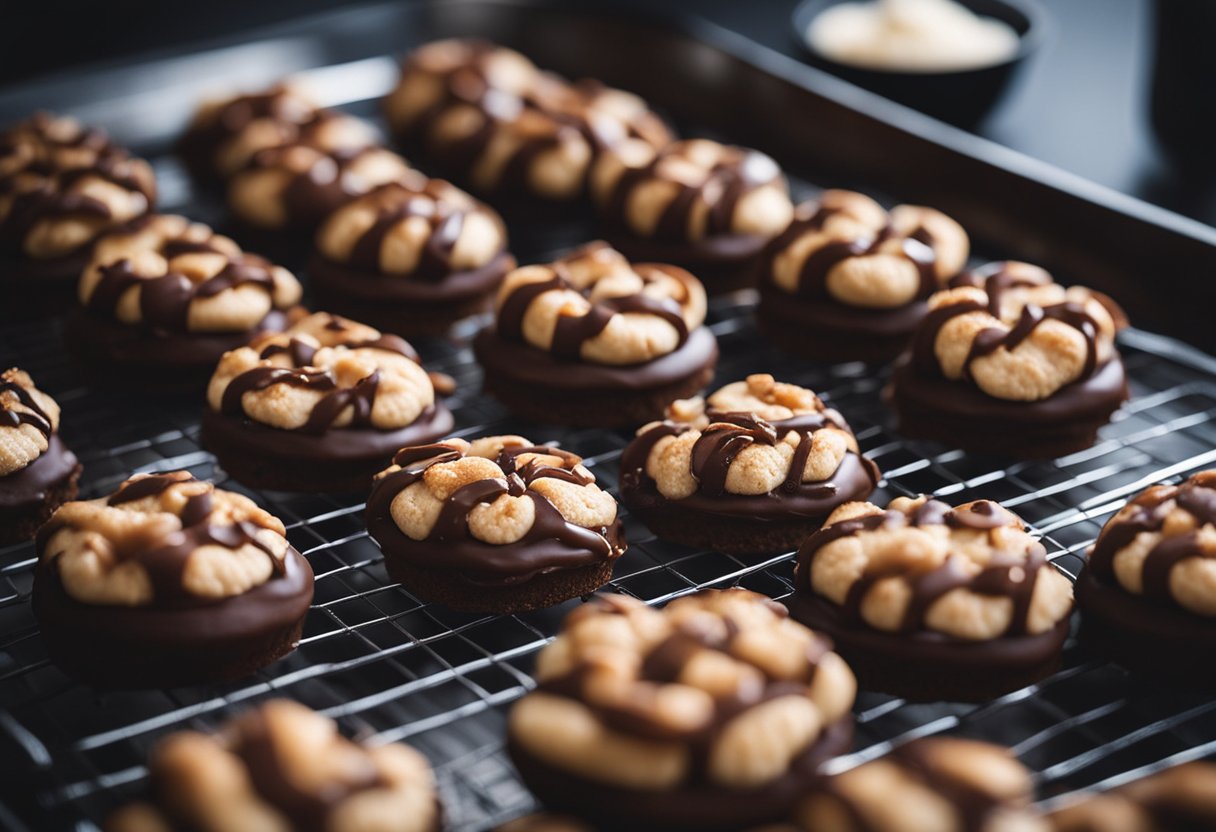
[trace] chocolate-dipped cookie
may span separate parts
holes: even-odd
[[[703,325],[706,308],[705,292],[699,282],[682,268],[656,263],[632,263],[600,241],[581,248],[550,264],[521,267],[507,276],[498,294],[495,323],[478,334],[472,347],[485,372],[485,389],[517,415],[542,422],[581,426],[631,427],[658,417],[672,401],[694,395],[710,381],[719,354],[715,338]]]
[[[401,743],[375,745],[346,739],[332,720],[294,701],[273,699],[235,716],[213,734],[185,729],[162,738],[152,749],[149,760],[150,794],[146,800],[131,803],[113,812],[104,823],[104,832],[167,832],[171,830],[203,830],[217,832],[440,832],[442,815],[431,766],[419,752]]]
[[[416,596],[464,611],[514,613],[548,607],[571,598],[590,594],[609,580],[614,564],[626,547],[615,500],[598,486],[577,455],[550,446],[537,446],[520,436],[490,436],[471,442],[452,438],[441,443],[403,448],[377,477],[367,504],[366,520],[369,533],[382,549],[388,574]]]
[[[448,433],[454,424],[450,411],[437,400],[432,377],[422,368],[414,348],[398,336],[383,334],[368,326],[320,311],[302,319],[281,333],[265,335],[222,356],[209,383],[200,439],[232,477],[252,487],[292,491],[363,491],[401,446],[429,442]]]
[[[877,467],[861,455],[851,430],[837,411],[825,407],[812,390],[775,381],[771,375],[751,375],[744,381],[728,384],[705,399],[681,400],[669,407],[666,419],[643,426],[621,455],[621,501],[659,537],[682,544],[744,555],[778,554],[796,548],[839,505],[868,497],[880,479]]]
[[[0,546],[28,540],[62,503],[75,498],[82,466],[59,437],[60,408],[52,398],[38,389],[29,375],[18,368],[11,368],[0,374]]]
[[[898,416],[899,430],[907,436],[936,439],[965,450],[1014,457],[1056,457],[1092,446],[1098,431],[1128,396],[1127,378],[1113,339],[1127,321],[1110,298],[1082,287],[1063,288],[1038,266],[1003,261],[953,279],[949,289],[929,297],[929,311],[915,333],[910,351],[898,361],[886,394]]]
[[[87,262],[92,244],[102,232],[149,212],[155,200],[156,188],[152,168],[112,143],[102,131],[85,127],[71,118],[39,114],[0,133],[0,281],[12,287],[6,310],[16,315],[34,305],[36,309],[50,300],[65,298]]]
[[[406,336],[443,334],[455,321],[487,309],[504,275],[516,265],[507,248],[506,229],[496,212],[445,181],[426,178],[420,174],[383,185],[339,208],[324,221],[317,235],[314,253],[308,269],[318,305]]]
[[[318,107],[305,92],[289,84],[281,83],[266,90],[206,101],[199,107],[188,129],[177,142],[176,151],[196,182],[205,186],[219,187],[248,165],[259,151],[286,145],[303,144],[330,152],[349,152],[376,145],[378,136],[366,122],[342,112]]]
[[[760,330],[783,349],[814,360],[884,362],[895,358],[905,347],[927,310],[926,300],[963,269],[969,253],[969,239],[957,222],[932,208],[900,204],[888,212],[870,198],[852,191],[828,190],[816,201],[799,205],[789,226],[766,247],[760,269],[760,302],[757,313]]]
[[[570,613],[556,639],[537,656],[537,690],[517,702],[508,718],[508,750],[525,783],[547,807],[583,817],[601,829],[732,830],[783,820],[816,778],[820,764],[850,747],[852,732],[851,708],[857,687],[853,675],[827,639],[790,620],[779,603],[747,590],[706,591],[676,600],[660,611],[624,596],[604,595]]]
[[[1079,798],[1052,812],[1048,818],[1052,832],[1209,832],[1216,827],[1216,764],[1209,762],[1191,762],[1145,777],[1112,790]]]
[[[297,308],[302,288],[292,273],[259,256],[243,252],[231,239],[215,234],[209,227],[174,215],[149,215],[99,239],[78,286],[79,306],[73,310],[64,329],[65,342],[77,361],[89,371],[90,380],[144,389],[198,387],[224,353],[242,345],[261,332],[279,332],[304,311]]]
[[[1005,748],[978,741],[947,737],[918,739],[899,746],[882,757],[820,781],[795,812],[795,829],[807,832],[937,832],[1048,832],[1050,827],[1032,803],[1034,791],[1030,772]]]
[[[286,541],[284,524],[242,495],[222,490],[181,470],[173,473],[133,476],[107,497],[63,504],[39,531],[32,605],[49,656],[64,671],[96,687],[161,688],[241,678],[295,649],[313,593],[313,573],[304,558]]]
[[[1078,578],[1077,593],[1082,639],[1099,653],[1151,678],[1216,689],[1216,668],[1209,661],[1195,661],[1193,656],[1216,654],[1216,470],[1197,473],[1179,485],[1155,485],[1135,497],[1107,522],[1089,553],[1087,565]]]
[[[584,196],[592,163],[607,151],[629,143],[658,149],[672,140],[670,131],[639,97],[589,80],[572,83],[539,69],[520,53],[478,40],[445,40],[427,44],[406,57],[398,85],[383,102],[391,130],[411,154],[417,153],[438,164],[446,174],[499,202],[550,201],[565,204]]]
[[[592,191],[609,240],[631,259],[672,263],[688,269],[702,281],[711,295],[754,284],[760,256],[766,244],[788,227],[794,212],[785,178],[775,161],[761,152],[704,139],[678,141],[659,149],[637,142],[625,144],[602,155],[592,172]]]
[[[1048,563],[1044,546],[1028,534],[1020,518],[992,501],[981,500],[954,507],[925,497],[896,499],[885,510],[866,502],[843,505],[800,547],[795,568],[795,592],[787,601],[795,619],[832,637],[864,687],[919,701],[981,701],[1031,684],[1056,669],[1068,630],[1073,600],[1070,580]]]

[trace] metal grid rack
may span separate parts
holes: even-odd
[[[103,495],[132,473],[184,469],[251,496],[286,522],[291,542],[308,558],[317,577],[315,598],[298,651],[244,681],[166,691],[97,693],[70,680],[48,662],[29,608],[34,551],[27,543],[0,552],[0,827],[93,829],[111,806],[140,793],[148,749],[163,734],[187,726],[209,728],[249,703],[268,696],[288,696],[336,718],[347,732],[382,742],[408,740],[435,763],[452,830],[481,830],[527,811],[534,805],[501,751],[506,707],[532,687],[530,663],[577,600],[543,612],[512,616],[474,616],[423,603],[387,579],[378,550],[362,526],[362,495],[255,493],[230,480],[198,443],[199,400],[135,399],[89,388],[64,358],[57,325],[29,322],[0,329],[0,363],[26,367],[64,408],[63,435],[85,465],[83,497]],[[709,322],[723,349],[715,384],[763,371],[811,387],[848,417],[863,449],[883,469],[884,482],[874,501],[928,492],[955,503],[982,497],[1000,500],[1041,532],[1053,563],[1072,576],[1104,520],[1141,487],[1216,464],[1216,361],[1170,340],[1132,330],[1122,339],[1134,397],[1088,450],[1056,460],[1009,464],[898,437],[880,400],[882,376],[864,365],[813,366],[778,353],[755,334],[749,297],[745,294],[711,302]],[[982,705],[914,704],[867,692],[858,697],[856,752],[831,764],[840,769],[869,758],[910,737],[948,730],[1009,745],[1036,774],[1044,800],[1081,788],[1113,784],[1164,765],[1216,754],[1216,700],[1154,685],[1097,660],[1070,640],[1061,671],[1040,684]],[[791,591],[791,556],[759,562],[663,543],[624,512],[629,547],[607,589],[657,604],[704,587],[739,585],[779,598]],[[583,456],[603,485],[615,491],[618,458],[628,433],[536,426],[512,418],[479,391],[481,374],[467,347],[468,328],[449,341],[417,343],[428,368],[451,374],[459,384],[451,405],[461,435],[510,432],[559,443]],[[512,228],[513,248],[523,263],[541,261],[595,234],[579,217]],[[195,199],[172,159],[153,153],[165,207],[208,221],[219,215],[214,206]],[[351,96],[351,72],[342,74],[347,106],[378,95],[392,72],[387,57],[362,63],[376,77]]]

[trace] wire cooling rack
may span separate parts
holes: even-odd
[[[148,747],[171,729],[214,726],[235,710],[267,696],[288,696],[337,718],[347,731],[382,742],[405,739],[427,754],[436,766],[453,829],[480,830],[533,807],[501,750],[506,706],[532,687],[529,665],[576,601],[539,613],[510,616],[466,615],[420,601],[388,581],[377,549],[363,530],[361,495],[296,495],[251,491],[228,479],[198,443],[199,402],[126,399],[76,386],[59,350],[57,326],[9,327],[0,342],[6,360],[20,362],[57,395],[64,411],[63,434],[85,463],[85,497],[106,493],[132,472],[184,469],[249,495],[287,522],[291,542],[308,557],[317,576],[316,595],[298,651],[240,683],[165,691],[97,693],[70,680],[48,662],[29,609],[33,549],[27,544],[0,551],[0,733],[6,736],[3,796],[10,811],[34,828],[91,828],[119,800],[139,794]],[[1135,395],[1093,448],[1061,459],[1007,464],[895,436],[879,398],[882,378],[858,364],[818,368],[783,356],[755,337],[746,296],[712,302],[709,323],[723,346],[718,382],[763,370],[812,387],[850,419],[863,450],[883,468],[885,479],[876,500],[925,492],[956,502],[982,497],[1001,500],[1040,531],[1055,565],[1075,575],[1085,548],[1126,496],[1155,481],[1178,478],[1216,461],[1216,362],[1168,340],[1132,331],[1123,349]],[[1216,752],[1216,700],[1134,679],[1069,642],[1062,670],[1042,683],[983,705],[916,704],[865,692],[857,699],[857,752],[835,763],[841,768],[876,755],[904,738],[948,730],[1007,744],[1036,772],[1044,796],[1122,779],[1129,773]],[[791,590],[791,557],[755,562],[663,543],[625,513],[629,546],[608,589],[658,604],[701,587],[737,584],[780,598]],[[523,425],[478,393],[480,372],[465,345],[467,337],[422,347],[429,367],[454,375],[460,388],[452,403],[462,435],[516,432],[576,450],[605,486],[613,490],[626,433]]]
[[[502,752],[506,707],[531,688],[530,665],[577,600],[539,613],[476,617],[422,602],[388,580],[378,550],[362,527],[363,494],[294,495],[252,491],[229,479],[197,442],[201,399],[140,398],[90,388],[65,359],[57,323],[32,322],[0,328],[0,364],[26,367],[63,408],[62,435],[85,464],[82,497],[104,495],[132,473],[184,469],[250,496],[285,521],[291,542],[308,558],[316,575],[315,597],[298,651],[244,681],[163,691],[97,693],[70,680],[48,661],[30,610],[33,552],[29,543],[0,550],[0,829],[94,829],[109,809],[144,789],[146,755],[156,739],[182,727],[211,728],[240,709],[269,696],[288,696],[336,718],[347,732],[378,742],[407,740],[435,764],[451,829],[473,832],[525,813],[535,805]],[[754,299],[745,293],[711,302],[708,323],[722,345],[716,386],[759,371],[811,387],[849,418],[863,450],[884,470],[883,484],[873,501],[927,492],[956,503],[983,497],[1000,500],[1041,532],[1053,563],[1073,577],[1104,520],[1138,489],[1216,464],[1216,360],[1168,339],[1131,330],[1122,339],[1133,395],[1091,449],[1056,460],[1009,463],[898,437],[879,398],[884,374],[859,364],[817,366],[782,355],[758,337],[750,318]],[[1169,764],[1216,754],[1216,700],[1154,685],[1095,659],[1070,639],[1061,670],[1044,682],[983,705],[915,704],[867,692],[858,697],[856,752],[833,763],[836,769],[854,765],[914,736],[949,731],[1009,745],[1035,773],[1045,801],[1077,789],[1111,785]],[[739,585],[779,598],[792,591],[789,555],[758,562],[663,543],[622,510],[629,546],[607,588],[657,604],[704,587]],[[452,375],[459,387],[451,400],[460,436],[515,432],[580,453],[602,484],[614,492],[627,433],[533,425],[519,421],[479,393],[481,374],[468,349],[471,324],[448,341],[416,342],[428,368]],[[392,60],[383,56],[309,71],[326,101],[367,113],[395,75]],[[539,262],[594,236],[594,226],[577,216],[518,223],[508,216],[513,249],[522,262]],[[135,148],[154,162],[163,208],[209,222],[222,217],[215,205],[193,195],[181,170],[165,153],[164,135],[156,146]],[[803,198],[811,186],[793,183]]]

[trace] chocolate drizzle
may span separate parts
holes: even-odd
[[[234,550],[249,544],[263,551],[271,561],[273,577],[285,575],[285,564],[257,535],[264,528],[247,520],[221,525],[212,523],[212,492],[208,490],[188,497],[179,515],[180,528],[166,531],[162,528],[142,531],[111,542],[116,560],[137,562],[142,566],[152,587],[154,605],[160,607],[187,607],[208,604],[211,600],[192,595],[183,584],[184,571],[189,558],[199,546],[215,545]],[[116,506],[159,495],[176,484],[198,482],[190,473],[179,471],[130,479],[106,500],[107,506]],[[53,516],[38,532],[36,544],[39,555],[53,562],[62,553],[45,551],[52,537],[70,524]]]
[[[905,579],[911,591],[904,615],[895,632],[905,634],[926,629],[925,616],[936,601],[952,590],[962,588],[983,596],[1010,598],[1013,606],[1009,624],[1002,636],[1027,635],[1028,616],[1039,569],[1047,565],[1046,549],[1037,541],[1031,541],[1024,552],[995,552],[977,574],[966,568],[970,560],[964,555],[949,553],[941,564],[919,572],[902,563],[876,569],[869,568],[853,582],[842,605],[842,614],[854,626],[867,626],[861,611],[866,594],[880,581],[896,577]],[[1016,524],[1016,518],[997,504],[987,500],[977,501],[965,509],[951,507],[937,500],[928,500],[910,515],[891,510],[842,521],[823,528],[807,539],[798,552],[797,580],[800,590],[815,593],[811,581],[812,564],[818,551],[835,540],[888,528],[945,525],[950,528],[984,531]]]
[[[130,288],[138,286],[141,326],[148,329],[176,332],[188,331],[190,306],[195,299],[213,297],[224,291],[244,285],[255,285],[264,289],[274,302],[275,283],[270,264],[257,255],[241,254],[233,258],[216,274],[199,282],[192,281],[185,273],[171,270],[162,275],[147,278],[135,272],[130,261],[125,258],[99,268],[100,276],[86,305],[89,312],[114,318],[119,301]],[[179,240],[171,240],[161,245],[160,252],[167,260],[190,252],[217,251],[208,244]]]
[[[936,353],[937,339],[944,326],[954,318],[976,311],[983,311],[1000,320],[1004,296],[1008,290],[1021,287],[1036,287],[1050,284],[1050,278],[1044,273],[1018,274],[1011,270],[1008,263],[995,263],[973,272],[959,275],[950,282],[951,287],[970,286],[983,290],[987,296],[986,305],[974,300],[965,300],[944,305],[930,311],[917,331],[912,348],[912,362],[917,372],[940,377],[941,372]],[[1086,359],[1081,373],[1074,381],[1088,379],[1097,368],[1097,346],[1098,324],[1081,303],[1066,301],[1045,306],[1029,303],[1024,306],[1016,323],[1011,327],[990,327],[980,331],[974,338],[962,368],[963,379],[972,379],[970,367],[975,360],[992,354],[1001,349],[1012,350],[1032,335],[1039,325],[1048,320],[1056,320],[1071,327],[1085,336],[1087,348]]]
[[[42,221],[78,217],[102,220],[104,225],[112,225],[116,218],[105,202],[72,190],[87,179],[97,179],[129,192],[141,194],[149,208],[155,197],[154,181],[142,160],[131,157],[127,151],[111,143],[103,131],[81,127],[73,137],[66,139],[51,138],[50,131],[54,118],[43,112],[0,135],[0,158],[16,154],[23,146],[32,149],[31,160],[12,169],[0,179],[0,198],[12,199],[6,213],[0,214],[0,249],[23,255],[27,235]],[[85,165],[65,168],[54,158],[59,152],[68,151],[92,151],[92,159]],[[31,175],[43,180],[31,189],[27,183]],[[76,161],[81,154],[73,152],[72,157]]]
[[[890,224],[874,234],[844,239],[832,239],[815,249],[804,261],[799,275],[795,294],[822,299],[830,299],[827,287],[828,277],[833,268],[849,259],[876,254],[890,240],[897,239],[900,245],[899,254],[915,266],[919,276],[919,287],[914,300],[922,300],[940,288],[937,273],[938,260],[933,238],[927,229],[919,226],[907,234],[898,237]],[[820,231],[831,217],[841,209],[818,205],[813,213],[800,212],[783,233],[776,237],[767,247],[766,261],[771,264],[773,258],[810,232]]]
[[[657,297],[640,291],[630,295],[596,299],[584,315],[558,315],[549,352],[560,358],[575,361],[580,359],[583,344],[601,333],[616,314],[637,313],[655,315],[670,323],[678,333],[677,349],[686,343],[689,334],[680,303],[675,299]],[[522,326],[528,310],[534,300],[549,291],[572,291],[590,297],[594,285],[579,289],[569,275],[569,263],[590,256],[607,246],[602,243],[592,243],[549,265],[554,275],[550,279],[519,284],[501,302],[497,317],[497,332],[503,338],[526,343]],[[667,268],[658,264],[639,264],[633,268],[645,285],[653,283]]]
[[[6,407],[0,409],[0,426],[18,428],[24,424],[33,425],[48,441],[53,430],[51,418],[34,399],[29,390],[13,380],[0,378],[0,398],[5,393],[11,393],[16,397],[16,401],[25,407],[26,411],[19,411]]]
[[[578,665],[568,675],[540,682],[538,690],[554,695],[576,700],[591,710],[608,728],[648,740],[688,742],[691,751],[690,780],[706,780],[712,746],[728,722],[746,711],[782,696],[806,696],[821,662],[832,650],[831,640],[814,633],[805,655],[809,668],[803,679],[784,679],[771,676],[759,665],[754,665],[734,653],[734,642],[743,631],[744,625],[725,614],[721,619],[722,627],[707,626],[705,622],[694,619],[684,622],[643,656],[638,670],[636,695],[617,704],[586,699],[583,687],[594,669],[591,665]],[[747,684],[713,696],[714,713],[706,725],[692,730],[681,730],[658,722],[650,714],[650,695],[658,686],[679,681],[688,663],[704,651],[720,653],[737,662],[742,661],[758,671],[761,678],[759,683]],[[600,595],[594,602],[598,614],[627,615],[630,609],[612,595]],[[784,607],[766,598],[760,601],[781,617],[789,616]]]
[[[922,738],[894,747],[883,759],[898,766],[903,773],[949,803],[954,810],[958,821],[957,832],[984,832],[989,816],[996,810],[1008,807],[1006,803],[982,788],[950,775],[949,770],[935,763],[931,749],[940,741]],[[885,832],[885,828],[870,823],[862,805],[854,801],[839,785],[848,773],[825,779],[822,786],[848,813],[857,832]]]
[[[652,179],[662,179],[678,185],[678,190],[661,214],[649,237],[659,241],[682,242],[690,241],[689,221],[695,206],[701,199],[708,204],[704,233],[706,237],[734,235],[734,216],[737,205],[744,196],[755,189],[781,181],[780,170],[770,157],[750,149],[723,146],[720,158],[705,172],[705,178],[695,185],[661,177],[661,168],[666,159],[680,156],[681,144],[676,143],[659,152],[644,166],[626,169],[616,181],[604,202],[604,215],[613,222],[626,227],[630,196],[637,187]]]
[[[503,476],[475,481],[458,488],[446,500],[428,536],[420,541],[405,537],[392,519],[391,508],[394,499],[410,486],[422,480],[429,467],[463,458],[463,452],[455,446],[442,443],[401,449],[392,460],[401,469],[377,479],[367,505],[368,528],[383,547],[390,537],[409,544],[396,550],[403,556],[423,561],[427,567],[467,570],[475,582],[517,582],[564,566],[575,567],[612,559],[625,551],[619,520],[606,527],[591,529],[569,522],[545,496],[531,487],[538,479],[549,478],[584,486],[595,481],[590,475],[576,470],[582,458],[548,446],[526,446],[502,448],[495,460]],[[502,545],[483,543],[472,536],[468,526],[470,512],[478,505],[492,502],[504,494],[531,499],[535,515],[531,527],[518,542]],[[532,458],[521,469],[517,459],[526,453],[557,457],[562,463],[556,466]]]
[[[848,431],[847,426],[835,411],[827,410],[798,414],[788,419],[770,422],[749,412],[725,412],[709,409],[706,414],[710,422],[693,445],[689,470],[697,481],[699,494],[709,497],[730,497],[725,488],[730,466],[739,452],[753,444],[776,446],[791,430],[799,436],[786,480],[770,495],[775,498],[794,495],[819,499],[830,497],[838,491],[834,482],[804,483],[802,477],[811,452],[814,432],[827,427]],[[639,489],[649,480],[646,469],[650,455],[659,441],[668,436],[677,436],[693,429],[691,425],[667,421],[654,425],[638,435],[625,449],[621,457],[622,488]],[[877,468],[870,461],[858,456],[873,487],[878,481]]]
[[[1185,559],[1206,557],[1207,549],[1200,534],[1204,526],[1216,526],[1216,472],[1204,470],[1177,486],[1157,486],[1149,489],[1130,501],[1126,509],[1106,524],[1088,556],[1088,566],[1101,581],[1110,586],[1119,586],[1114,564],[1116,555],[1143,533],[1162,533],[1167,516],[1176,508],[1188,512],[1196,521],[1196,529],[1171,536],[1163,536],[1145,555],[1142,565],[1142,592],[1145,599],[1162,606],[1178,606],[1170,587],[1170,578],[1173,567]]]

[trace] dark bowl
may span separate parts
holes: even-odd
[[[980,16],[995,18],[1011,26],[1019,36],[1019,47],[1013,56],[1003,62],[972,69],[940,71],[904,71],[864,68],[837,62],[822,55],[812,47],[807,37],[807,30],[812,20],[829,7],[856,0],[805,0],[794,9],[792,20],[795,37],[809,56],[809,63],[861,87],[956,125],[967,127],[977,124],[995,105],[1024,61],[1043,41],[1046,25],[1046,12],[1033,0],[955,0]]]

